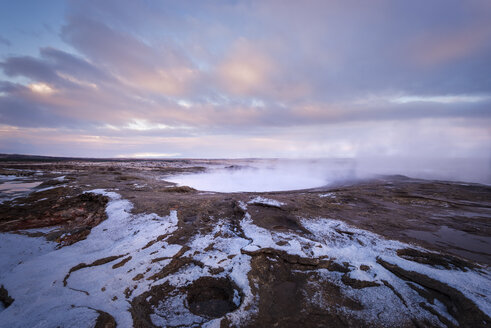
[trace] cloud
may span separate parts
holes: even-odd
[[[368,4],[350,1],[329,1],[285,2],[271,1],[232,2],[157,2],[136,5],[130,1],[88,1],[83,4],[71,1],[59,34],[65,46],[49,44],[39,48],[39,54],[1,54],[0,117],[2,123],[10,127],[3,137],[15,135],[24,142],[22,149],[50,151],[42,142],[59,144],[59,152],[71,151],[70,143],[82,145],[85,153],[105,151],[113,156],[120,154],[155,153],[203,156],[355,156],[367,151],[383,154],[420,153],[429,156],[444,145],[466,156],[490,151],[491,137],[480,124],[491,121],[491,22],[491,6],[481,1],[434,1],[430,3],[377,0]],[[463,128],[430,133],[428,125],[420,123],[431,121],[448,128],[460,121]],[[415,139],[410,126],[417,126],[422,134]],[[4,143],[0,151],[13,149]],[[67,128],[76,132],[78,137],[66,132]]]
[[[47,63],[40,59],[35,58],[27,56],[18,57],[8,57],[5,61],[0,63],[0,67],[6,75],[11,77],[22,76],[29,78],[33,80],[51,82],[55,82],[60,79]]]
[[[33,83],[28,86],[31,91],[42,95],[48,95],[53,93],[57,91],[47,84],[43,83]]]
[[[40,56],[51,64],[51,68],[55,71],[70,76],[74,76],[78,80],[84,80],[99,84],[102,83],[116,83],[115,79],[109,74],[105,72],[94,64],[91,63],[87,60],[78,56],[50,47],[45,47],[40,49]],[[56,74],[60,76],[60,73]]]
[[[82,16],[71,16],[62,31],[62,37],[93,61],[104,67],[123,83],[137,89],[169,95],[182,95],[195,79],[196,73],[190,62],[186,60],[185,55],[176,53],[171,44],[163,51],[146,44],[137,38],[125,33],[117,31],[101,22]]]
[[[222,88],[233,94],[244,95],[249,95],[260,94],[271,82],[270,76],[274,70],[274,63],[262,50],[251,42],[241,38],[234,43],[225,58],[217,68],[217,74]]]
[[[155,153],[149,152],[147,153],[143,153],[123,154],[115,156],[118,158],[161,158],[176,157],[182,154],[178,153]]]
[[[7,39],[3,37],[0,34],[0,44],[8,47],[11,46],[12,43]]]
[[[445,35],[430,35],[426,34],[413,42],[411,49],[414,62],[424,68],[429,68],[454,62],[464,59],[486,47],[486,41],[491,38],[491,32],[489,32],[489,26],[473,26],[464,30],[450,31]]]
[[[70,129],[22,128],[7,126],[0,128],[0,147],[12,150],[12,145],[23,144],[23,149],[28,153],[38,153],[37,148],[43,153],[56,156],[93,156],[95,148],[98,156],[113,157],[123,154],[152,153],[180,154],[179,157],[220,158],[225,154],[229,157],[298,157],[302,158],[321,157],[347,157],[370,158],[392,157],[425,158],[479,158],[490,161],[491,155],[489,148],[484,148],[490,137],[489,125],[491,121],[475,119],[474,125],[463,119],[425,119],[412,121],[358,122],[346,122],[326,127],[322,125],[314,126],[295,126],[287,129],[271,128],[265,129],[256,135],[242,134],[166,135],[135,135],[123,132],[115,134]]]

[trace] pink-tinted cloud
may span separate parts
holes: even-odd
[[[99,66],[103,67],[120,80],[122,83],[137,89],[169,95],[180,95],[184,93],[196,77],[196,73],[190,62],[182,54],[176,53],[172,46],[163,48],[151,47],[140,40],[128,34],[116,31],[103,23],[86,18],[74,16],[70,18],[62,33],[64,39],[78,49]]]
[[[233,94],[242,95],[248,95],[261,94],[264,89],[268,88],[271,84],[273,75],[276,69],[274,61],[259,47],[247,40],[240,38],[231,47],[230,52],[226,55],[224,60],[217,66],[217,73],[220,85],[225,90]]]
[[[407,45],[413,61],[418,65],[426,69],[433,66],[443,65],[473,56],[477,51],[490,47],[489,40],[491,40],[491,23],[483,25],[473,26],[466,28],[453,31],[448,31],[444,34],[438,33],[436,34],[426,33],[418,37]]]

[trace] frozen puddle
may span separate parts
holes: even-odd
[[[405,233],[407,236],[444,246],[451,246],[455,254],[468,257],[477,261],[485,259],[487,263],[491,263],[491,253],[490,249],[491,241],[491,236],[479,236],[470,234],[463,231],[459,231],[446,226],[442,226],[435,232],[412,230],[407,230]]]
[[[12,181],[8,181],[6,182],[0,183],[0,204],[6,201],[11,200],[23,195],[30,193],[35,187],[39,186],[43,182],[37,181],[39,182],[34,182]]]
[[[0,192],[8,194],[10,194],[29,191],[29,190],[38,186],[43,182],[25,182],[11,181],[9,182],[5,182],[0,184]]]
[[[305,189],[321,187],[333,181],[326,172],[311,170],[305,168],[297,169],[292,168],[280,169],[275,168],[271,169],[267,168],[247,168],[249,169],[231,170],[221,170],[203,173],[179,175],[164,179],[167,181],[172,182],[182,186],[187,186],[204,191],[227,192],[258,192],[281,191]]]

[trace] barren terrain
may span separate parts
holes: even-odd
[[[342,179],[321,187],[281,192],[210,192],[177,185],[166,180],[179,174],[234,170],[253,165],[255,161],[205,160],[141,161],[44,161],[23,159],[0,162],[0,305],[0,327],[7,327],[300,327],[488,327],[491,323],[491,186],[476,184],[412,179],[404,176],[381,176],[368,179]]]

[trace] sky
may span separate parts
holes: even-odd
[[[52,1],[0,0],[0,153],[32,154],[57,156],[163,158],[181,157],[208,158],[278,157],[299,158],[322,157],[478,158],[491,162],[491,1],[481,0],[266,1],[130,1],[122,0]]]

